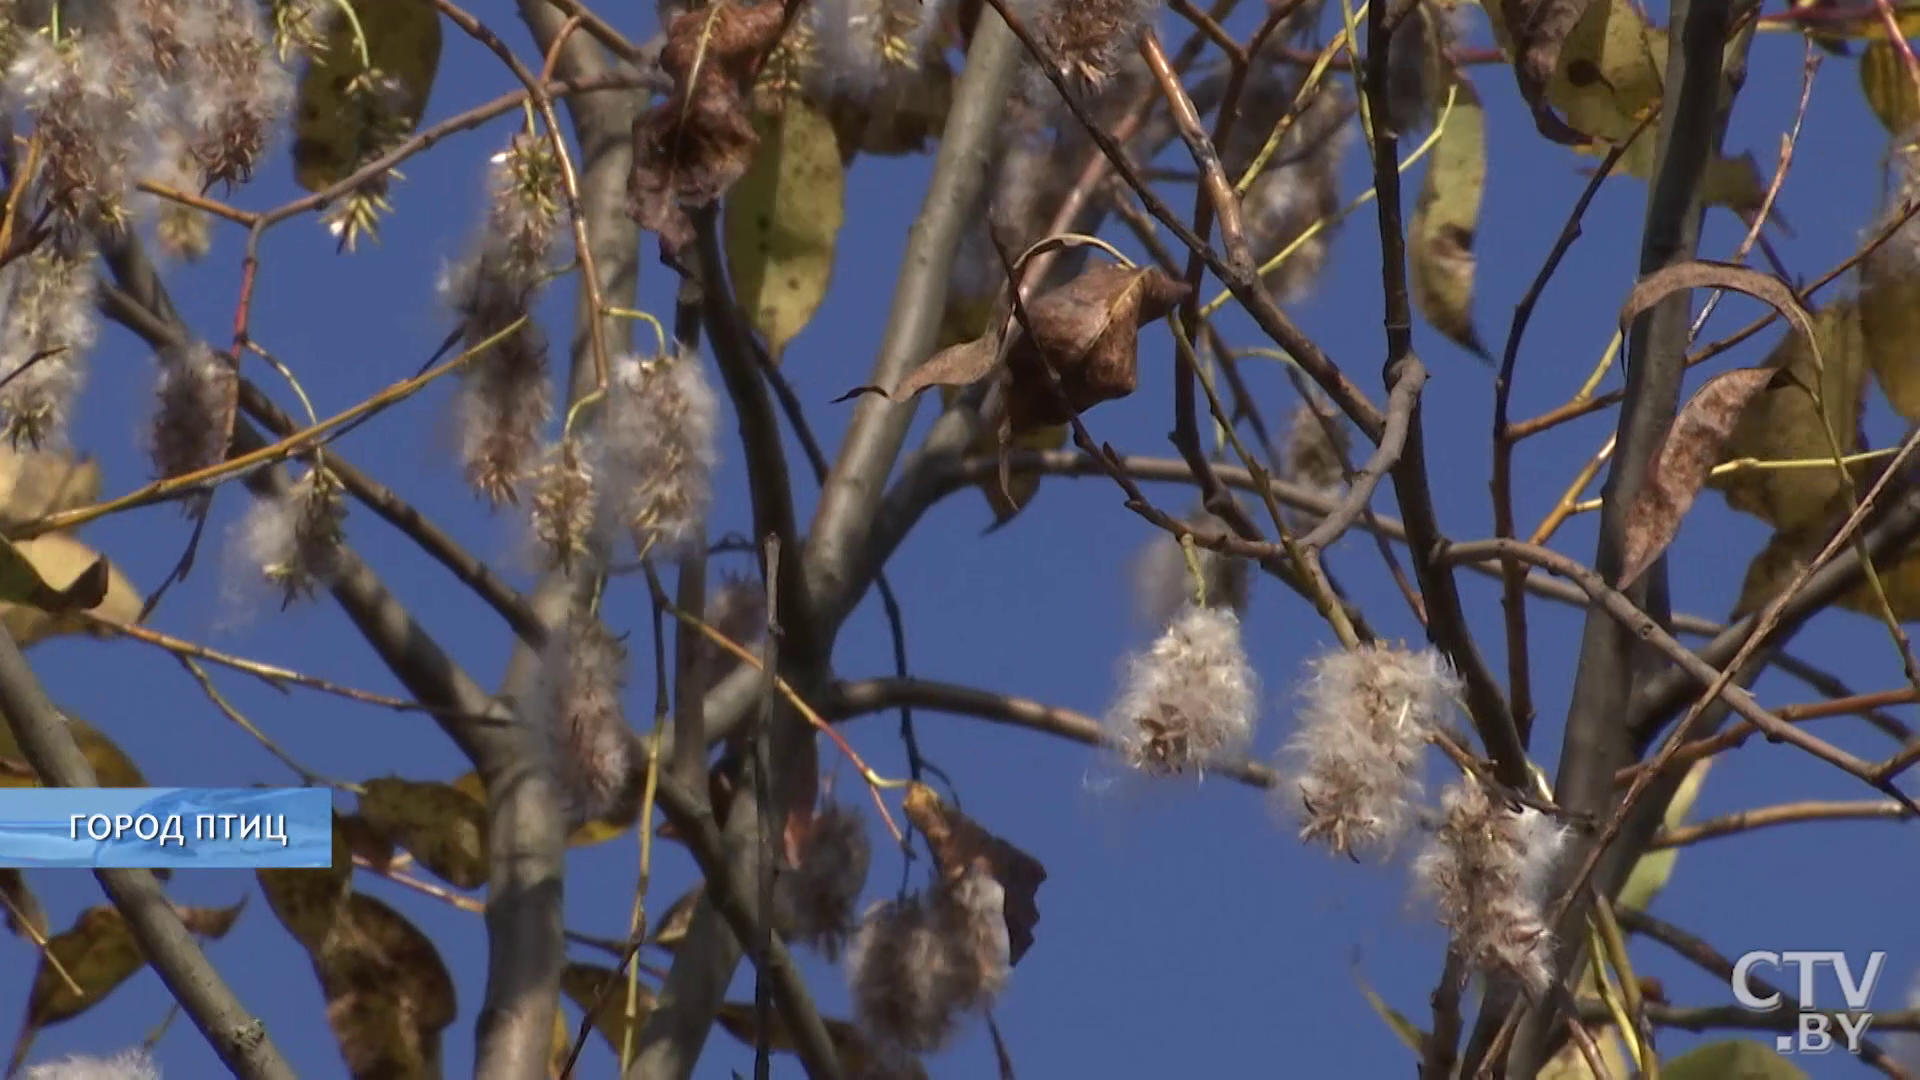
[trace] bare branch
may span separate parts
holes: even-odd
[[[213,967],[150,871],[137,869],[97,869],[94,874],[125,919],[148,962],[234,1075],[249,1080],[292,1080],[296,1076],[268,1036],[262,1023],[245,1009]],[[60,714],[49,701],[12,637],[0,626],[0,710],[28,762],[47,785],[74,788],[97,787],[97,777]]]

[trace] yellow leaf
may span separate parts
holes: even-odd
[[[144,957],[121,913],[112,906],[98,906],[83,912],[69,929],[49,939],[46,952],[59,962],[57,969],[43,953],[29,993],[26,1013],[7,1074],[17,1072],[40,1029],[69,1020],[91,1008],[145,965]],[[64,970],[81,992],[77,995],[59,971]]]
[[[591,1011],[593,1029],[601,1033],[617,1058],[627,1040],[627,1017],[628,979],[613,969],[585,963],[569,963],[562,971],[561,988],[566,997],[585,1013]],[[633,1036],[636,1047],[639,1032],[653,1008],[654,996],[644,984],[638,984]]]
[[[62,511],[92,504],[98,500],[101,490],[101,476],[99,464],[91,460],[75,461],[66,455],[48,451],[19,450],[0,444],[0,526],[12,527]]]
[[[673,950],[684,939],[692,921],[693,914],[704,895],[704,883],[698,883],[674,902],[660,917],[647,939],[649,943],[664,949]]]
[[[105,788],[136,788],[147,786],[140,770],[110,737],[88,723],[63,712],[68,721],[70,732],[95,774],[97,786]],[[0,787],[12,788],[41,786],[9,728],[0,723]]]
[[[1474,252],[1487,168],[1484,110],[1472,82],[1463,72],[1454,76],[1453,101],[1432,154],[1414,214],[1409,239],[1412,297],[1422,316],[1448,339],[1484,358],[1489,357],[1473,323],[1472,306],[1476,261]]]
[[[0,602],[0,621],[22,648],[54,636],[94,632],[91,623],[72,612],[84,609],[95,617],[130,624],[139,616],[144,601],[128,580],[113,565],[88,546],[64,534],[52,533],[16,542],[0,541],[0,598],[25,602]]]
[[[563,1010],[556,1009],[554,1013],[554,1027],[549,1060],[548,1073],[550,1080],[561,1080],[563,1071],[571,1055],[574,1038],[574,1032]]]
[[[569,837],[569,847],[594,846],[615,838],[633,829],[638,820],[639,800],[637,795],[627,806],[618,807],[607,816],[584,824]],[[475,772],[468,772],[451,783],[452,788],[467,795],[484,806],[486,799],[484,784]]]
[[[486,883],[488,868],[486,807],[451,784],[419,782],[397,777],[381,777],[364,782],[358,810],[368,825],[414,855],[420,865],[458,888],[473,889]]]
[[[310,58],[299,84],[292,151],[297,181],[309,191],[318,192],[341,180],[397,139],[412,133],[423,115],[437,71],[442,41],[440,18],[432,0],[349,0],[355,21],[331,10],[325,46]],[[370,71],[395,81],[395,92],[389,95],[356,94],[354,84]],[[357,40],[353,29],[356,20],[365,38]],[[363,62],[360,46],[363,42],[367,53]]]
[[[833,269],[837,236],[843,218],[844,169],[832,123],[811,105],[795,99],[776,115],[758,120],[762,137],[750,167],[725,198],[723,223],[728,266],[739,301],[751,324],[765,337],[774,358],[807,326],[825,295]]]
[[[1813,351],[1802,334],[1790,331],[1769,357],[1766,365],[1784,367],[1791,377],[1780,379],[1754,397],[1724,447],[1722,463],[1750,457],[1759,461],[1831,461],[1834,447],[1822,425],[1829,422],[1840,454],[1853,454],[1859,445],[1859,422],[1865,398],[1867,359],[1858,304],[1840,300],[1812,316],[1822,367],[1817,367]],[[1845,484],[1836,466],[1762,469],[1744,468],[1710,478],[1707,485],[1724,493],[1731,508],[1755,515],[1778,529],[1797,530],[1823,521],[1834,499],[1844,493]],[[1817,385],[1823,401],[1818,409],[1808,389]]]

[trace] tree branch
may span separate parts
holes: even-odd
[[[552,785],[510,711],[491,698],[446,655],[361,559],[343,546],[331,592],[355,626],[412,695],[433,710],[436,721],[474,765],[488,792],[489,892],[486,913],[489,936],[488,982],[477,1028],[476,1076],[490,1080],[516,1080],[545,1070],[564,951],[560,907],[564,834]],[[189,339],[136,237],[127,234],[107,246],[104,257],[119,286],[117,306],[146,310],[147,318],[128,320],[137,333],[158,326],[167,335],[155,345]],[[277,467],[252,473],[245,483],[260,498],[278,498],[288,489],[285,470]],[[249,423],[236,421],[230,454],[244,454],[267,444]]]
[[[125,919],[144,956],[232,1073],[247,1080],[294,1080],[295,1075],[268,1036],[262,1023],[244,1008],[208,960],[157,881],[148,869],[96,869],[96,878]],[[0,710],[32,769],[51,787],[97,788],[97,776],[75,741],[65,720],[50,702],[12,637],[0,626]]]
[[[1724,131],[1722,54],[1732,26],[1733,0],[1677,0],[1672,7],[1665,87],[1639,264],[1641,277],[1696,255],[1704,207],[1704,177]],[[1616,800],[1611,776],[1634,759],[1633,735],[1625,722],[1633,685],[1660,667],[1658,654],[1646,648],[1627,625],[1596,606],[1587,615],[1554,788],[1557,800],[1569,811],[1606,820]],[[1621,568],[1628,510],[1641,485],[1648,463],[1677,411],[1690,333],[1690,290],[1677,290],[1637,318],[1629,333],[1625,395],[1616,432],[1616,448],[1604,490],[1594,570],[1602,581],[1615,581]],[[1541,1066],[1556,1009],[1549,1001],[1522,1021],[1507,1064],[1513,1076],[1531,1076]],[[1572,971],[1583,954],[1589,893],[1578,889],[1556,929],[1556,974]],[[1660,624],[1668,622],[1667,565],[1664,557],[1625,594],[1628,602]],[[1476,1069],[1511,1000],[1489,1003],[1475,1032],[1465,1064]],[[1615,844],[1595,882],[1609,896],[1622,866],[1629,866],[1639,853]],[[1563,892],[1570,872],[1585,861],[1592,841],[1572,844],[1552,885],[1556,894]]]

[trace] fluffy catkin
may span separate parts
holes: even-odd
[[[574,828],[612,813],[626,797],[633,772],[631,740],[622,708],[627,656],[623,646],[596,617],[575,612],[561,634],[555,635],[543,658],[543,692],[560,789],[567,797],[570,821]]]
[[[257,0],[199,0],[184,7],[177,26],[182,46],[178,73],[180,120],[190,151],[203,170],[206,184],[234,185],[247,182],[265,153],[274,130],[294,100],[293,78],[275,55],[271,30]]]
[[[1152,23],[1158,12],[1158,4],[1151,0],[1040,0],[1040,11],[1035,24],[1036,34],[1047,56],[1073,88],[1084,91],[1097,91],[1116,73],[1126,59],[1135,37]],[[1031,100],[1048,100],[1055,92],[1044,75],[1037,72],[1030,80],[1029,94],[1040,94]]]
[[[492,341],[463,371],[460,401],[462,449],[468,480],[495,505],[513,501],[552,409],[547,374],[547,344],[531,315],[534,296],[544,281],[559,222],[559,170],[549,142],[521,133],[491,162],[487,214],[469,255],[447,273],[441,285],[444,298],[459,318],[465,347],[472,350]]]
[[[131,42],[108,25],[73,27],[57,45],[48,35],[33,34],[23,37],[5,81],[7,98],[26,107],[41,149],[40,191],[58,224],[80,231],[98,225],[116,225],[124,220],[134,180],[135,156],[155,125],[157,96],[150,57],[128,47]]]
[[[915,1055],[936,1052],[952,1038],[966,1014],[989,1005],[1002,989],[1010,969],[1008,939],[1004,918],[1004,888],[976,867],[959,880],[945,884],[930,893],[878,903],[867,911],[847,950],[846,967],[856,1017],[864,1033],[886,1051]]]
[[[160,1071],[146,1050],[130,1049],[110,1058],[75,1055],[56,1061],[30,1067],[24,1073],[24,1080],[160,1080]]]
[[[1460,689],[1458,680],[1445,658],[1431,648],[1417,652],[1376,643],[1327,653],[1312,661],[1310,675],[1303,688],[1298,729],[1289,741],[1280,769],[1290,779],[1275,787],[1276,794],[1299,819],[1301,840],[1328,846],[1335,854],[1353,855],[1389,849],[1410,824],[1421,789],[1420,770],[1428,737],[1452,714]]]
[[[1180,543],[1170,533],[1156,532],[1133,562],[1133,578],[1136,612],[1144,623],[1158,626],[1167,624],[1195,596],[1195,582]],[[1197,548],[1195,554],[1206,585],[1206,605],[1227,608],[1244,618],[1250,598],[1251,578],[1249,565],[1245,559]],[[1189,516],[1187,523],[1199,532],[1225,532],[1226,523],[1202,509]]]
[[[82,233],[61,232],[0,271],[0,293],[5,299],[0,328],[0,422],[9,445],[58,443],[63,439],[71,409],[85,376],[85,356],[98,334],[95,304],[94,247]]]
[[[1543,909],[1549,876],[1565,842],[1566,830],[1538,810],[1495,803],[1471,774],[1446,790],[1442,798],[1443,822],[1414,866],[1419,890],[1432,899],[1456,946],[1472,965],[1488,974],[1513,978],[1534,995],[1543,992],[1550,978],[1552,939]]]
[[[708,624],[732,641],[752,649],[764,638],[767,614],[766,596],[763,584],[755,578],[727,573],[709,590],[705,618]],[[727,678],[742,663],[736,655],[704,635],[700,635],[693,645],[699,654],[700,678],[709,692]]]
[[[1259,681],[1245,654],[1237,616],[1230,610],[1188,605],[1176,615],[1149,651],[1129,657],[1123,690],[1105,716],[1106,733],[1129,767],[1152,774],[1179,774],[1190,768],[1218,766],[1244,753],[1252,738]]]
[[[567,437],[550,447],[532,478],[533,493],[529,509],[532,530],[549,566],[565,569],[591,553],[591,537],[595,519],[595,476],[588,451],[577,437]]]
[[[242,550],[266,581],[282,590],[284,605],[313,594],[317,589],[331,583],[338,571],[344,541],[343,522],[347,511],[337,481],[322,468],[311,469],[280,496],[256,499],[238,525]]]
[[[232,364],[202,341],[181,349],[171,349],[161,353],[157,405],[151,424],[150,453],[157,477],[163,479],[184,475],[224,461],[237,405],[238,376]]]
[[[716,460],[715,440],[716,400],[699,355],[678,353],[646,360],[626,356],[614,364],[603,432],[603,512],[599,516],[605,527],[630,529],[638,549],[669,556],[703,540],[705,519],[711,499],[711,476]]]
[[[840,804],[829,802],[820,809],[798,866],[782,874],[775,883],[775,911],[782,932],[792,940],[812,946],[830,961],[837,961],[856,925],[855,906],[867,880],[871,859],[871,847],[864,816]]]

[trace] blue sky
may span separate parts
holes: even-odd
[[[961,718],[921,714],[924,751],[955,779],[970,814],[1046,862],[1037,939],[996,1010],[1020,1076],[1408,1075],[1409,1055],[1364,1002],[1361,979],[1423,1024],[1445,938],[1410,895],[1404,863],[1357,866],[1302,847],[1256,792],[1219,780],[1106,788],[1087,749]],[[1016,524],[983,539],[990,514],[976,492],[963,492],[930,511],[889,568],[907,613],[913,670],[930,678],[980,684],[1098,715],[1114,692],[1118,658],[1152,638],[1132,615],[1128,568],[1150,533],[1108,481],[1052,479]],[[481,206],[480,168],[511,133],[512,115],[409,162],[381,243],[346,257],[311,218],[276,228],[263,243],[253,332],[297,371],[323,416],[413,373],[449,328],[432,290],[443,261],[458,255]],[[1891,1008],[1920,963],[1911,834],[1876,824],[1795,826],[1689,848],[1655,910],[1734,955],[1752,949],[1887,950],[1878,1004]],[[157,785],[224,786],[293,781],[287,771],[219,714],[172,659],[141,644],[58,640],[30,654],[54,701],[110,732]],[[863,159],[851,173],[833,290],[783,361],[824,441],[835,443],[851,410],[830,400],[866,379],[928,161]],[[1489,113],[1491,169],[1479,247],[1478,320],[1494,346],[1583,185],[1587,161],[1537,138],[1504,67],[1474,70]],[[1521,360],[1513,414],[1531,417],[1572,394],[1606,345],[1635,264],[1645,185],[1621,178],[1607,183],[1587,216],[1587,230],[1542,301]],[[1794,272],[1812,278],[1846,255],[1878,208],[1884,134],[1861,102],[1851,60],[1827,61],[1780,205],[1795,234],[1773,238]],[[335,607],[258,608],[242,625],[224,599],[227,530],[246,504],[238,488],[221,494],[198,569],[158,610],[157,628],[372,691],[401,692]],[[218,674],[229,699],[311,769],[343,777],[456,777],[468,766],[429,720]],[[268,913],[247,872],[179,874],[171,891],[181,903],[226,904],[252,896],[238,927],[209,953],[304,1077],[344,1075],[305,956]],[[459,479],[447,386],[440,386],[350,434],[337,449],[525,584],[518,518],[489,514]],[[1432,369],[1427,412],[1435,498],[1449,536],[1487,536],[1491,372],[1422,326],[1415,341]],[[496,682],[512,640],[497,618],[388,527],[356,510],[349,538],[455,658],[488,685]],[[1306,331],[1371,391],[1383,352],[1375,219],[1367,207],[1341,233],[1320,288],[1290,310]],[[146,481],[141,441],[155,369],[137,340],[113,328],[95,354],[76,439],[103,461],[109,494]],[[1246,623],[1248,648],[1266,683],[1257,752],[1271,755],[1292,728],[1292,691],[1304,660],[1334,641],[1306,604],[1263,579]],[[1762,529],[1706,495],[1672,548],[1678,608],[1718,619],[1729,609]],[[1756,743],[1715,769],[1695,813],[1708,816],[1801,798],[1869,798],[1867,788],[1786,748]],[[432,935],[459,986],[459,1018],[446,1035],[447,1075],[468,1073],[486,949],[480,917],[370,878],[362,883]],[[1800,90],[1798,38],[1762,35],[1727,145],[1771,165]],[[637,869],[634,845],[623,840],[572,855],[566,905],[569,927],[614,938],[624,933]],[[1170,342],[1157,326],[1143,336],[1141,392],[1090,414],[1091,431],[1128,453],[1167,455]],[[144,971],[81,1019],[43,1032],[32,1060],[137,1042],[167,1011],[164,987]],[[1553,767],[1581,615],[1535,602],[1536,760]],[[1820,620],[1796,645],[1858,689],[1899,685],[1899,665],[1882,628],[1842,613]],[[1516,486],[1523,529],[1540,519],[1613,425],[1604,415],[1527,444]],[[175,302],[196,332],[224,341],[237,294],[241,233],[224,227],[204,263],[168,270]],[[144,587],[161,580],[189,535],[174,510],[155,508],[97,523],[85,533]],[[450,27],[429,122],[516,87],[494,58]],[[1419,638],[1368,539],[1354,536],[1332,553],[1331,564],[1383,633]],[[841,635],[835,663],[846,677],[891,673],[887,627],[872,597]],[[1680,1004],[1724,1003],[1727,988],[1644,942],[1634,958]],[[158,1043],[158,1062],[176,1080],[220,1074],[214,1053],[183,1019]],[[40,873],[32,879],[58,928],[103,897],[89,873]],[[0,1018],[22,1014],[34,953],[21,941],[0,942]],[[993,1076],[993,1051],[982,1025],[929,1065],[935,1077]],[[748,528],[738,449],[726,442],[714,536]],[[883,774],[905,773],[892,719],[852,724],[853,742]],[[659,854],[649,908],[657,914],[694,879],[690,860],[670,845]],[[1463,584],[1484,652],[1502,650],[1497,597],[1481,578]],[[645,588],[625,578],[606,602],[608,621],[646,641]],[[283,151],[236,202],[263,209],[296,195]],[[1821,721],[1822,736],[1872,759],[1889,753],[1888,741],[1851,719]],[[1294,402],[1282,372],[1253,360],[1248,376],[1275,423]],[[717,1032],[698,1076],[750,1069],[751,1054]],[[641,306],[665,314],[674,284],[646,246]],[[840,973],[808,959],[807,973],[825,1013],[847,1013]],[[471,8],[526,54],[524,29],[505,0]],[[651,5],[616,4],[608,16],[638,41],[651,33]],[[1702,250],[1723,258],[1739,243],[1739,223],[1716,213]],[[868,896],[888,895],[899,879],[899,857],[879,844]],[[1593,522],[1583,517],[1562,531],[1556,547],[1590,559]],[[1745,324],[1757,306],[1729,297],[1705,336]],[[644,664],[629,687],[630,717],[646,716],[653,690]],[[1805,700],[1798,685],[1770,676],[1758,688],[1768,703]],[[610,1076],[613,1061],[598,1039],[588,1045],[581,1076]],[[550,335],[565,342],[570,295],[544,304]],[[1870,432],[1877,447],[1899,437],[1897,421],[1876,404]],[[1865,1075],[1851,1060],[1810,1062],[1814,1076]],[[1226,316],[1230,341],[1262,344],[1247,319]],[[1349,155],[1342,191],[1365,189],[1364,161]],[[1177,514],[1190,496],[1164,485],[1149,492]],[[1660,1046],[1673,1054],[1698,1038],[1669,1031]],[[817,493],[801,479],[795,498],[809,516]],[[1757,363],[1777,329],[1738,355]]]

